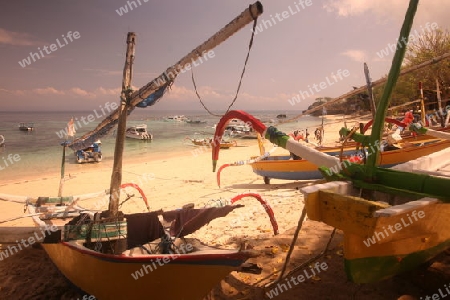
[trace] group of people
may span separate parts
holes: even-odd
[[[293,138],[296,141],[304,140],[307,144],[309,142],[309,138],[308,138],[310,134],[309,133],[307,128],[306,131],[306,132],[302,130],[296,130],[289,134],[289,136]],[[323,135],[323,129],[322,127],[318,127],[314,132],[315,139],[317,140],[319,145],[322,143]]]
[[[289,136],[293,138],[295,141],[299,141],[302,140],[306,142],[308,142],[308,138],[309,134],[307,128],[306,130],[306,137],[303,129],[302,131],[296,130],[289,134]]]
[[[291,134],[290,132],[289,136],[296,141],[300,141],[301,140],[307,143],[309,142],[309,138],[310,132],[309,134],[308,129],[305,130],[307,131],[299,130],[294,130]],[[315,139],[317,140],[319,145],[321,145],[323,137],[323,129],[322,127],[318,127],[314,132]],[[291,152],[291,157],[295,160],[303,159]]]

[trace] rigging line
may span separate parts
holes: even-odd
[[[254,17],[253,27],[251,37],[249,43],[247,55],[244,64],[241,74],[237,89],[234,98],[228,107],[225,113],[225,114],[229,112],[231,108],[234,104],[237,99],[242,83],[243,77],[245,73],[251,50],[253,44],[256,26],[258,17],[256,17],[255,19]],[[191,77],[195,92],[201,104],[206,111],[211,115],[218,117],[222,117],[222,115],[215,114],[210,111],[203,102],[197,90],[197,89],[194,77],[193,69],[191,67]]]

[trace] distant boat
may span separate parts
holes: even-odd
[[[286,114],[280,114],[276,116],[278,120],[279,119],[282,119],[287,118]]]
[[[204,124],[208,122],[206,121],[198,120],[194,120],[188,119],[187,118],[186,123],[191,124]]]
[[[3,135],[0,135],[0,147],[4,146],[5,143],[5,139]]]
[[[34,129],[34,124],[32,123],[20,123],[19,126],[19,130],[24,131],[33,131]]]
[[[213,141],[213,139],[211,138],[196,139],[192,139],[188,137],[185,138],[188,139],[195,145],[198,146],[208,147],[212,147]],[[222,140],[220,143],[220,148],[223,149],[227,149],[229,148],[237,145],[236,141],[226,141]]]
[[[169,116],[165,118],[164,117],[164,121],[173,122],[186,122],[188,119],[183,115],[176,115],[174,116]]]
[[[253,128],[247,125],[229,124],[225,129],[225,133],[229,134],[230,137],[235,138],[248,138],[255,139],[257,138],[257,134],[253,129]]]
[[[93,162],[100,162],[102,159],[102,155],[100,147],[101,143],[99,140],[95,142],[90,146],[82,150],[79,150],[75,152],[76,159],[78,163]]]
[[[125,134],[127,138],[137,139],[140,140],[151,140],[153,139],[153,135],[147,131],[147,126],[146,124],[142,124],[136,126],[130,127],[127,129]]]

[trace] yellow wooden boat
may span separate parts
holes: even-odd
[[[210,148],[214,142],[213,139],[207,139],[209,138],[201,139],[194,139],[186,138],[190,140],[191,140],[192,143],[197,146],[208,147]],[[220,148],[223,149],[229,149],[229,148],[237,145],[237,143],[235,140],[231,141],[223,141],[223,139],[220,143]]]
[[[270,179],[295,180],[310,180],[323,178],[322,173],[318,170],[318,166],[306,160],[289,160],[290,156],[271,156],[265,159],[255,162],[251,164],[253,172],[263,177],[266,184],[270,184]],[[423,139],[416,143],[408,143],[408,146],[394,150],[386,151],[382,152],[380,156],[380,166],[386,168],[394,166],[432,153],[450,147],[450,141],[446,140],[430,139]],[[349,161],[363,163],[363,156],[360,150],[357,155],[348,156],[348,150],[344,159]],[[356,152],[353,147],[352,151]]]

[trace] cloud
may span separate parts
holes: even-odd
[[[323,6],[323,8],[329,12],[335,13],[342,17],[358,16],[366,14],[374,15],[378,22],[382,22],[390,20],[403,20],[408,6],[409,1],[407,0],[384,1],[362,0],[327,0]],[[446,0],[434,0],[432,1],[423,1],[419,4],[415,19],[415,24],[423,24],[427,22],[437,22],[440,27],[449,27],[450,23],[450,18],[448,18],[448,12],[450,9],[450,1]]]
[[[31,92],[36,94],[43,95],[64,95],[65,93],[64,91],[58,90],[52,87],[47,87],[45,88],[39,88],[31,90]]]
[[[65,95],[65,96],[86,98],[91,99],[103,96],[120,96],[120,88],[109,89],[101,87],[96,88],[91,91],[83,89],[79,87],[74,87],[67,89],[59,89],[52,87],[47,87],[43,88],[39,88],[24,90],[12,90],[0,88],[0,93],[4,93],[19,96],[28,96],[32,95],[49,96],[55,95],[58,96]]]
[[[366,53],[364,51],[360,50],[348,50],[340,54],[348,57],[353,60],[357,62],[365,62],[367,57]]]
[[[78,87],[74,87],[76,88],[71,88],[69,91],[72,95],[79,96],[87,98],[95,98],[98,96],[95,93],[89,92],[85,90]]]
[[[28,46],[44,44],[44,42],[42,42],[30,35],[31,34],[25,33],[16,32],[5,30],[7,29],[0,28],[0,44],[3,44],[17,46]]]
[[[94,93],[98,95],[106,95],[119,96],[121,92],[121,88],[108,89],[102,88],[104,87],[100,87],[96,89],[95,89]]]

